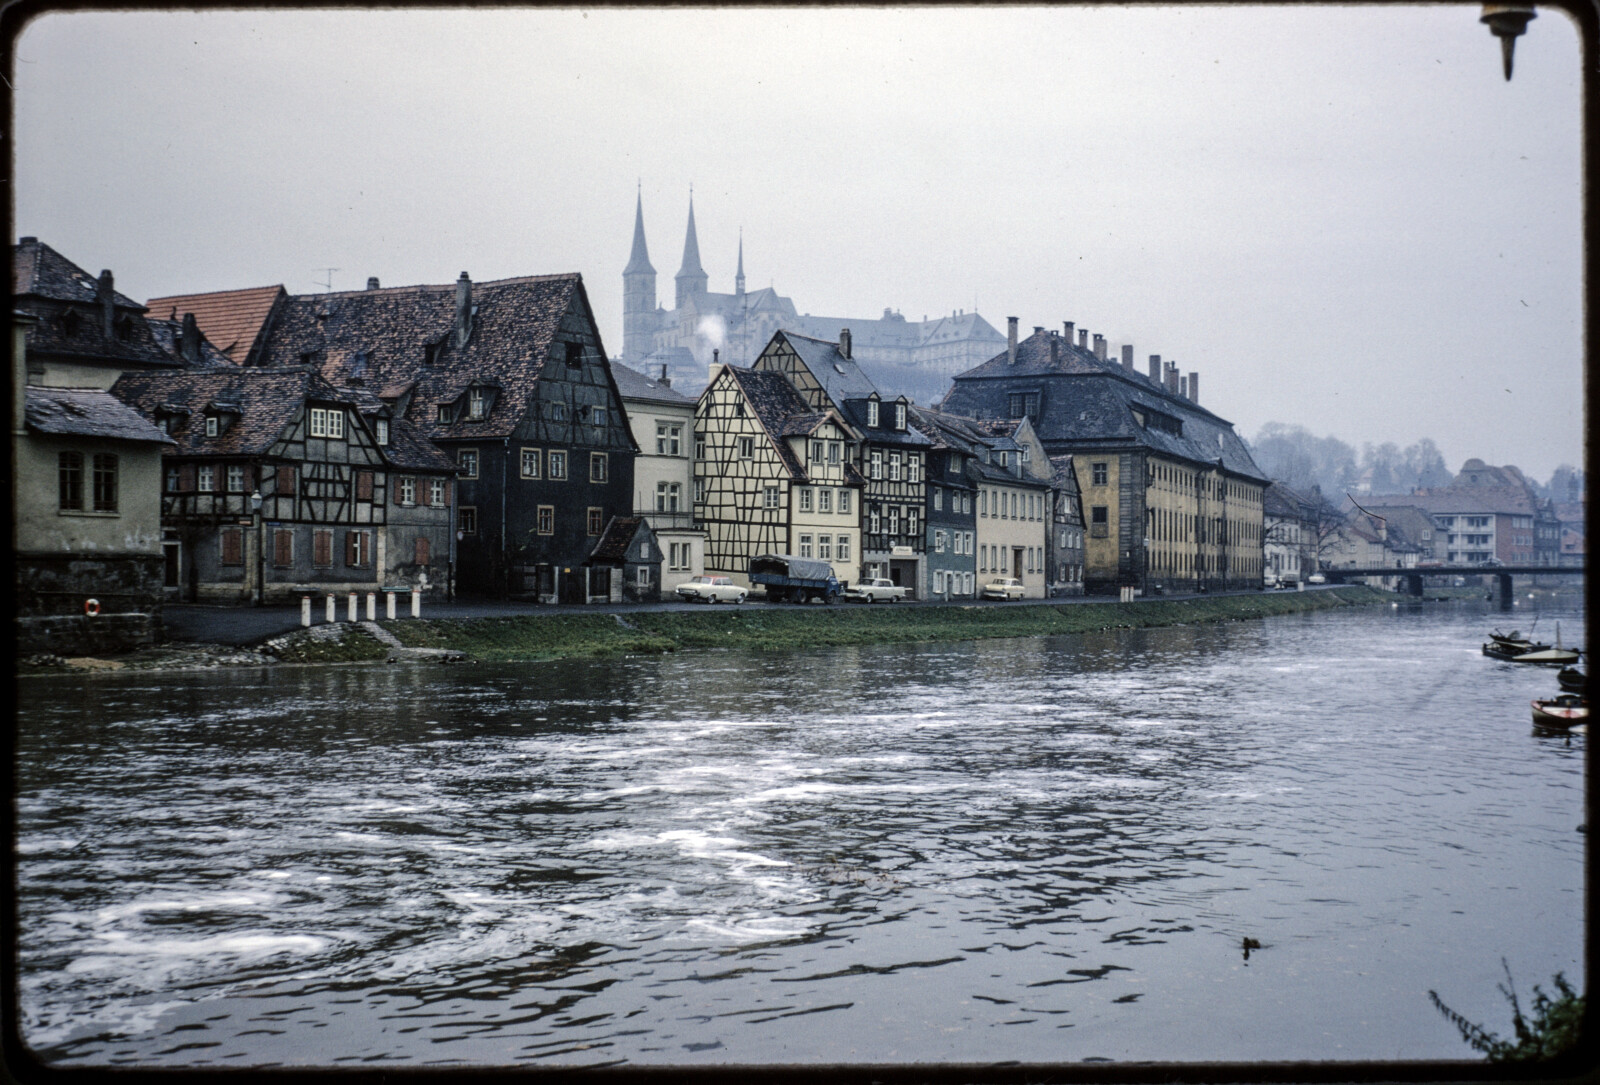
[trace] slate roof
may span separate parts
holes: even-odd
[[[154,338],[164,351],[175,359],[183,360],[180,349],[182,319],[153,319],[146,317],[146,321]],[[202,328],[200,348],[200,368],[211,368],[234,366],[234,362],[227,354],[217,348],[206,338]]]
[[[287,297],[268,334],[261,360],[275,366],[299,364],[303,355],[311,355],[325,378],[342,385],[360,354],[364,386],[383,388],[416,381],[408,415],[434,440],[478,439],[509,436],[528,411],[563,317],[575,304],[590,312],[579,274],[571,273],[471,283],[472,329],[468,343],[458,350],[450,339],[455,320],[456,284],[424,285]],[[432,415],[436,404],[452,400],[472,382],[496,382],[500,391],[483,420],[437,425]],[[423,365],[426,344],[443,344],[436,365]]]
[[[1285,519],[1303,519],[1307,514],[1305,510],[1311,508],[1312,500],[1280,482],[1274,480],[1263,490],[1262,501],[1264,516]]]
[[[831,417],[831,412],[814,412],[782,372],[756,370],[727,365],[724,369],[736,382],[759,422],[770,437],[773,445],[785,466],[796,481],[807,481],[809,477],[801,460],[797,457],[785,438],[810,434]]]
[[[259,456],[267,454],[308,398],[358,407],[350,395],[332,386],[307,367],[272,368],[234,367],[217,369],[125,374],[113,385],[112,394],[151,419],[163,408],[183,408],[190,412],[188,424],[174,436],[176,448],[168,450],[174,455]],[[208,404],[237,404],[241,415],[218,436],[206,438],[201,418]]]
[[[26,426],[36,433],[167,444],[174,443],[166,434],[137,412],[106,391],[30,386],[25,389],[24,413]]]
[[[837,343],[781,330],[775,335],[782,335],[823,388],[836,409],[841,409],[846,400],[859,398],[864,399],[878,390],[866,376],[854,360],[841,354]]]
[[[1491,487],[1457,489],[1446,487],[1414,492],[1410,494],[1380,495],[1362,495],[1361,503],[1367,507],[1413,506],[1421,508],[1433,515],[1492,515],[1496,514],[1519,515],[1533,515],[1536,511],[1534,503],[1526,491],[1515,487]]]
[[[1229,473],[1268,482],[1230,423],[1188,399],[1168,391],[1155,381],[1042,330],[1019,342],[1016,364],[1009,364],[1006,352],[956,377],[941,406],[945,411],[992,417],[1004,413],[1005,397],[1011,391],[1043,390],[1041,413],[1033,425],[1045,447],[1060,451],[1063,444],[1141,446],[1171,457],[1197,463],[1221,464]],[[1181,421],[1181,434],[1170,433],[1155,426],[1141,426],[1132,412],[1136,409],[1165,415]],[[1057,345],[1052,357],[1051,340]]]
[[[654,402],[689,407],[694,406],[694,400],[676,391],[671,387],[623,365],[613,362],[611,366],[613,377],[623,400]]]
[[[25,332],[28,353],[65,356],[114,365],[125,363],[131,368],[155,365],[170,367],[180,363],[158,343],[143,315],[145,307],[112,288],[114,320],[123,326],[107,338],[98,299],[98,279],[35,238],[26,237],[14,247],[13,277],[14,289],[13,308],[38,318]]]
[[[431,472],[457,473],[459,468],[455,460],[432,443],[415,424],[404,418],[396,417],[380,395],[364,388],[338,388],[340,397],[354,404],[371,428],[378,417],[389,418],[389,443],[381,448],[386,459],[395,467]]]
[[[626,561],[627,553],[644,520],[640,517],[626,517],[614,516],[607,525],[604,532],[592,551],[589,561],[610,564],[622,564]]]
[[[907,427],[904,431],[894,429],[892,425],[875,427],[867,427],[867,399],[850,399],[844,403],[842,413],[859,431],[863,439],[874,444],[911,448],[929,448],[933,442],[912,425],[913,417],[908,406]],[[892,401],[880,405],[879,421],[892,421]]]
[[[243,364],[279,299],[288,296],[282,284],[236,290],[152,298],[146,304],[153,319],[180,320],[187,313],[193,313],[204,336],[235,364]]]
[[[98,279],[47,245],[32,237],[23,237],[14,248],[13,293],[19,297],[29,295],[58,301],[92,303],[98,299]],[[115,307],[143,311],[141,304],[113,289],[113,303]]]

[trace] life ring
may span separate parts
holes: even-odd
[[[84,611],[85,615],[90,617],[97,616],[101,613],[101,607],[99,601],[93,598],[88,598],[84,604]]]

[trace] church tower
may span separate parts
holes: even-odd
[[[738,251],[738,259],[736,277],[736,296],[743,296],[746,292],[743,262],[742,228],[740,232]]]
[[[623,272],[624,288],[624,332],[623,353],[630,363],[637,363],[652,352],[656,304],[656,272],[649,260],[642,217],[642,188],[636,203],[636,218],[630,259]]]
[[[687,303],[690,299],[707,291],[708,285],[708,276],[701,266],[691,191],[687,228],[682,265],[675,276],[676,290],[675,308],[681,311],[691,307]]]

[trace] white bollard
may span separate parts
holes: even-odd
[[[386,598],[386,612],[388,620],[395,620],[396,616],[396,592],[392,591],[385,592]]]
[[[420,618],[421,593],[419,589],[413,588],[411,592],[411,616],[414,618]]]
[[[348,593],[348,604],[347,609],[348,617],[348,621],[353,622],[358,621],[358,600],[357,593],[352,591]]]
[[[337,621],[336,610],[336,597],[330,592],[326,598],[326,621],[330,623]]]
[[[366,596],[366,618],[369,622],[375,620],[376,611],[375,606],[375,593],[369,592]]]
[[[309,595],[305,595],[302,600],[301,621],[302,627],[308,627],[312,624],[311,611],[311,600]]]

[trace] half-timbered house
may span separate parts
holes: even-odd
[[[698,401],[695,419],[695,517],[707,533],[705,572],[729,576],[747,586],[750,559],[763,554],[783,554],[829,561],[842,584],[860,579],[860,496],[863,480],[850,461],[848,445],[859,438],[834,408],[812,408],[784,373],[720,366]]]
[[[172,569],[175,595],[187,601],[238,603],[282,601],[308,594],[359,592],[414,585],[442,593],[448,584],[453,464],[429,448],[404,422],[385,419],[382,427],[362,416],[360,398],[334,387],[309,367],[227,367],[164,373],[124,374],[111,391],[171,437],[160,484],[163,526],[180,542]]]
[[[633,511],[633,461],[637,452],[580,276],[573,274],[523,277],[475,284],[464,271],[454,284],[379,288],[373,279],[366,290],[289,297],[281,303],[266,332],[261,355],[267,364],[312,364],[332,385],[370,390],[389,404],[395,419],[411,421],[456,464],[459,474],[457,566],[460,588],[471,593],[577,603],[609,596],[609,566],[590,562],[608,522]]]
[[[904,396],[886,401],[853,358],[851,333],[844,329],[837,344],[783,331],[776,332],[752,366],[754,370],[784,373],[812,410],[834,409],[860,437],[851,447],[853,465],[864,479],[861,515],[862,549],[860,557],[863,576],[885,577],[908,589],[908,596],[917,597],[927,594],[925,511],[927,498],[926,457],[932,442],[910,424],[910,403]]]

